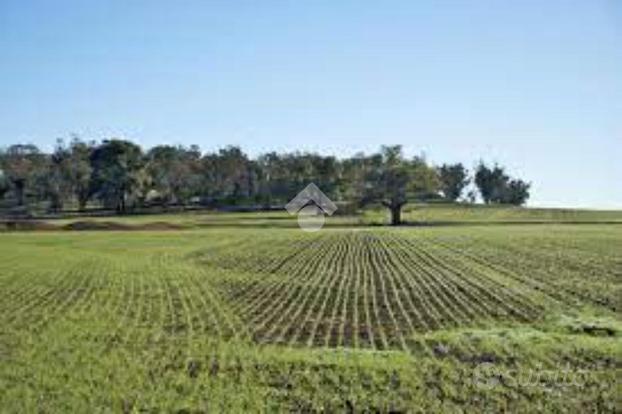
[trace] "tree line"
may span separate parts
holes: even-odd
[[[33,145],[18,144],[0,150],[0,200],[13,211],[23,211],[36,205],[54,213],[70,208],[82,211],[92,207],[110,209],[122,214],[138,207],[183,205],[227,206],[238,205],[267,207],[285,204],[310,182],[316,183],[329,198],[358,207],[371,204],[382,205],[390,210],[393,224],[400,224],[402,207],[408,202],[434,200],[475,202],[478,193],[484,203],[524,204],[529,196],[530,184],[520,179],[510,177],[503,167],[479,162],[472,175],[461,163],[432,166],[423,156],[405,157],[401,146],[384,146],[376,153],[368,155],[360,153],[344,159],[310,153],[266,153],[252,159],[238,147],[230,146],[211,153],[202,153],[198,146],[182,146],[160,145],[146,151],[129,140],[113,139],[98,142],[81,140],[75,136],[69,143],[59,140],[52,154],[43,152]],[[471,183],[477,190],[466,191]]]

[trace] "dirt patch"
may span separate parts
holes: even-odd
[[[109,221],[77,221],[64,225],[63,228],[65,230],[77,231],[100,230],[127,230],[132,228],[129,226],[115,222]]]
[[[43,231],[58,230],[58,226],[43,221],[29,220],[4,220],[0,222],[0,231]]]
[[[0,232],[35,231],[56,231],[60,230],[71,231],[121,231],[144,230],[160,231],[169,230],[181,230],[185,228],[184,226],[177,224],[160,221],[158,222],[150,222],[142,224],[126,224],[113,221],[83,220],[76,221],[63,225],[51,223],[47,221],[33,220],[0,220]]]
[[[63,230],[76,231],[116,231],[123,230],[121,231],[136,230],[179,230],[184,228],[182,226],[166,222],[154,222],[135,225],[130,225],[112,221],[77,221],[64,225]]]

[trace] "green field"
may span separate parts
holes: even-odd
[[[91,219],[52,220],[47,231],[0,233],[0,327],[0,410],[4,412],[163,411],[228,412],[291,410],[360,411],[559,410],[615,412],[619,407],[622,342],[622,225],[611,223],[620,219],[620,212],[498,210],[422,207],[406,213],[408,220],[438,225],[392,228],[366,225],[383,220],[380,212],[368,212],[362,217],[335,217],[318,233],[302,233],[291,218],[281,213],[243,214],[193,214]],[[119,231],[67,231],[73,222],[104,223]],[[515,224],[531,220],[539,224]]]

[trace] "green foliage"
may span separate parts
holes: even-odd
[[[372,157],[367,161],[368,167],[366,171],[363,198],[363,203],[378,202],[391,211],[391,224],[396,225],[401,224],[401,209],[408,201],[422,200],[437,192],[438,186],[438,179],[435,171],[427,165],[424,159],[419,156],[407,161],[403,155],[401,146],[384,147],[381,150],[381,154]]]
[[[188,203],[191,197],[198,195],[198,190],[201,179],[200,151],[195,147],[190,148],[167,146],[156,146],[149,151],[146,155],[146,172],[151,180],[151,188],[157,192],[157,197],[165,204],[184,204]]]
[[[492,169],[488,167],[481,161],[476,170],[474,180],[475,183],[478,188],[483,201],[487,204],[501,199],[502,191],[505,184],[510,178],[505,173],[504,169],[496,165]]]
[[[83,141],[75,135],[67,146],[61,139],[52,154],[41,153],[36,147],[29,145],[15,145],[0,153],[0,166],[15,201],[20,206],[45,203],[51,211],[77,208],[83,212],[89,206],[116,210],[121,213],[135,206],[184,206],[188,205],[273,207],[285,204],[312,181],[332,200],[353,206],[374,203],[384,205],[391,212],[393,224],[401,224],[401,209],[408,203],[440,198],[440,192],[448,200],[458,200],[469,180],[463,164],[445,165],[435,169],[421,157],[405,158],[401,146],[385,146],[377,153],[341,159],[309,153],[265,153],[252,160],[239,147],[229,146],[212,153],[202,154],[197,146],[186,147],[163,145],[154,147],[144,154],[139,146],[129,141],[114,139],[99,143]],[[502,168],[497,166],[491,170],[481,164],[476,173],[476,183],[486,202],[523,204],[529,196],[529,184],[507,176]],[[9,192],[5,183],[0,189],[5,193]]]
[[[95,196],[101,200],[104,206],[115,209],[119,212],[124,212],[129,204],[134,204],[136,197],[136,191],[141,182],[140,174],[143,164],[142,151],[140,147],[128,141],[112,139],[114,140],[104,141],[101,145],[94,149],[90,156],[92,171],[91,183]]]
[[[10,191],[10,183],[8,178],[4,172],[0,168],[0,201],[6,193]]]
[[[476,169],[474,181],[480,192],[481,197],[486,204],[491,203],[501,203],[517,205],[521,205],[525,203],[529,197],[529,192],[530,184],[518,179],[511,179],[505,172],[504,168],[496,165],[491,169],[481,162]]]
[[[69,200],[76,199],[80,210],[84,210],[91,193],[90,183],[92,170],[90,161],[90,157],[93,150],[94,144],[81,141],[77,136],[74,136],[68,147],[64,145],[63,140],[58,140],[56,148],[53,154],[49,157],[49,161],[47,165],[48,170],[42,183],[45,189],[45,195],[50,201],[50,206],[52,210],[57,211],[61,210],[65,201]]]
[[[529,197],[529,188],[532,185],[521,180],[515,179],[511,179],[504,188],[504,191],[501,199],[502,202],[514,205],[522,205],[526,202]]]
[[[0,168],[10,183],[16,198],[18,206],[23,206],[25,203],[26,192],[28,189],[35,191],[34,184],[39,181],[44,173],[46,165],[46,158],[35,145],[23,145],[13,145],[0,154]]]
[[[446,199],[450,201],[456,201],[460,198],[463,191],[470,181],[467,169],[460,163],[451,165],[445,164],[438,168],[438,172],[440,183],[440,189]]]
[[[91,178],[93,171],[91,163],[91,156],[95,148],[95,143],[81,141],[78,137],[74,137],[67,148],[60,147],[58,151],[60,152],[62,161],[60,166],[64,179],[68,181],[71,191],[77,202],[80,210],[84,210],[88,201],[92,194],[93,190],[91,187]]]

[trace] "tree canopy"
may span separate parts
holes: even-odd
[[[435,194],[438,190],[439,184],[437,176],[434,170],[428,166],[422,157],[415,157],[409,160],[404,157],[401,146],[382,146],[380,154],[370,157],[369,161],[370,167],[364,177],[365,183],[362,201],[366,203],[372,201],[379,202],[391,211],[391,224],[396,225],[401,224],[401,210],[406,203],[417,200],[423,200]]]
[[[492,167],[489,167],[482,162],[480,162],[476,169],[474,181],[481,195],[483,200],[486,204],[495,203],[500,203],[516,205],[521,205],[525,203],[529,197],[529,189],[531,184],[518,179],[514,179],[507,175],[504,168],[496,164]]]
[[[313,182],[331,199],[354,207],[374,204],[389,209],[392,224],[401,224],[401,210],[407,203],[435,199],[443,199],[453,202],[466,199],[473,202],[475,197],[473,190],[464,195],[472,179],[462,163],[433,166],[422,156],[406,157],[401,146],[383,146],[376,154],[360,154],[345,158],[308,153],[266,153],[251,159],[240,147],[228,146],[214,152],[202,153],[198,147],[159,145],[146,151],[131,141],[120,139],[105,140],[99,143],[84,141],[74,136],[68,144],[60,140],[52,153],[44,153],[33,145],[14,145],[0,151],[0,208],[44,208],[54,212],[69,209],[106,208],[122,213],[137,207],[156,205],[164,206],[183,205],[276,207],[284,205],[309,183]],[[521,205],[528,199],[530,184],[507,175],[504,168],[495,164],[492,168],[480,163],[475,170],[473,181],[485,203],[504,203]]]
[[[468,174],[468,170],[460,163],[451,165],[445,164],[438,168],[438,177],[440,181],[440,189],[443,195],[447,200],[454,201],[458,200],[461,196],[464,190],[468,185],[470,181]]]

